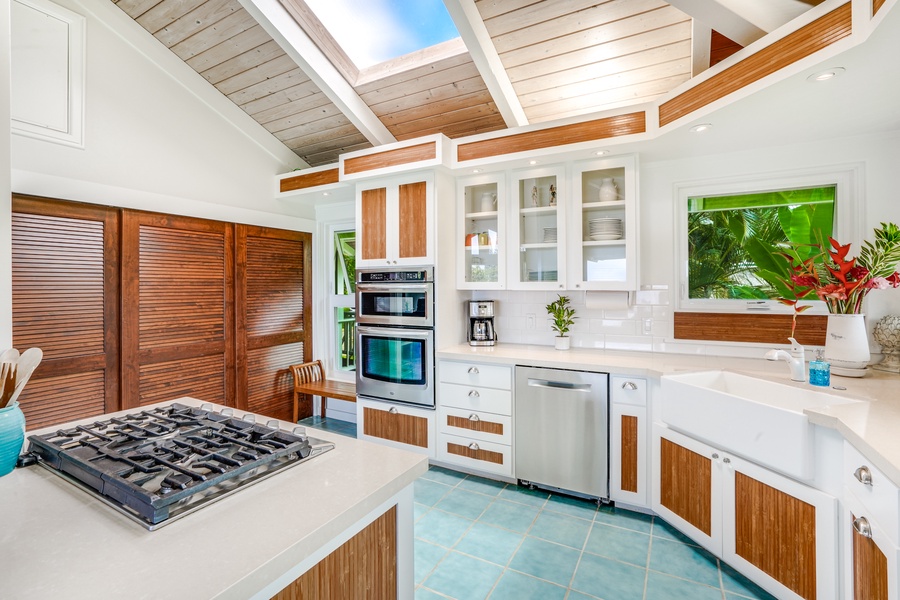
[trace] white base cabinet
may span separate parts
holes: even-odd
[[[394,404],[358,396],[357,405],[357,437],[399,448],[425,454],[431,458],[435,458],[435,411],[407,405]]]
[[[654,423],[653,428],[653,510],[664,519],[780,599],[815,598],[836,598],[838,590],[837,569],[837,501],[834,497]]]
[[[437,459],[445,464],[505,477],[512,477],[513,472],[512,370],[510,366],[451,361],[439,361],[438,369],[440,380],[437,399]]]
[[[640,507],[649,507],[648,486],[648,436],[647,381],[644,379],[611,375],[610,380],[610,499],[615,502]]]

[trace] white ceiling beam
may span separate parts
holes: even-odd
[[[381,145],[398,141],[394,137],[326,56],[300,26],[278,0],[239,0],[241,4],[248,12],[297,64],[304,72],[373,145]]]
[[[820,4],[823,0],[754,0],[750,2],[743,0],[717,0],[724,6],[754,25],[765,31],[770,32],[808,11],[811,7]]]
[[[528,124],[528,120],[479,12],[473,0],[444,0],[445,5],[459,32],[507,127],[516,127]]]
[[[720,0],[667,0],[671,5],[690,16],[695,20],[703,23],[744,47],[749,45],[764,36],[768,32],[755,25],[739,14],[723,4]]]
[[[712,29],[707,25],[701,22],[696,19],[692,19],[692,77],[696,76],[709,68],[710,64],[711,46],[711,35]]]

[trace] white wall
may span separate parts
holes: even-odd
[[[864,239],[872,239],[872,230],[882,222],[900,222],[900,131],[883,134],[832,140],[826,143],[773,146],[760,150],[655,162],[640,161],[641,289],[635,294],[633,307],[623,310],[590,310],[585,307],[583,292],[569,291],[578,318],[571,332],[573,346],[631,350],[760,356],[759,344],[736,345],[673,343],[673,315],[677,285],[673,254],[675,249],[675,186],[680,183],[787,171],[829,165],[863,163],[863,178],[861,228]],[[502,342],[553,345],[553,335],[544,306],[556,298],[556,292],[472,292],[473,299],[499,299],[497,327],[499,337]],[[900,314],[900,289],[870,292],[865,308],[870,335],[875,323],[885,314]],[[534,315],[534,327],[530,327],[530,315]]]
[[[0,307],[0,350],[12,346],[11,302],[11,272],[9,266],[11,262],[11,225],[8,216],[10,212],[10,194],[11,190],[10,177],[10,101],[8,93],[0,93],[0,216],[0,254]],[[9,90],[10,72],[10,60],[9,51],[10,47],[9,24],[10,7],[9,0],[0,0],[0,90]]]

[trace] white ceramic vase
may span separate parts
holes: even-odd
[[[570,350],[570,337],[566,336],[555,336],[555,349],[560,350]]]
[[[599,190],[599,202],[610,202],[618,200],[618,190],[612,178],[602,178]]]
[[[871,357],[863,314],[829,314],[827,320],[825,351],[825,358],[832,366],[844,369],[863,369],[867,367]]]

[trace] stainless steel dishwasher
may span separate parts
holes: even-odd
[[[524,483],[558,489],[596,498],[608,499],[609,406],[608,397],[608,375],[579,371],[517,366],[515,396],[515,476]]]

